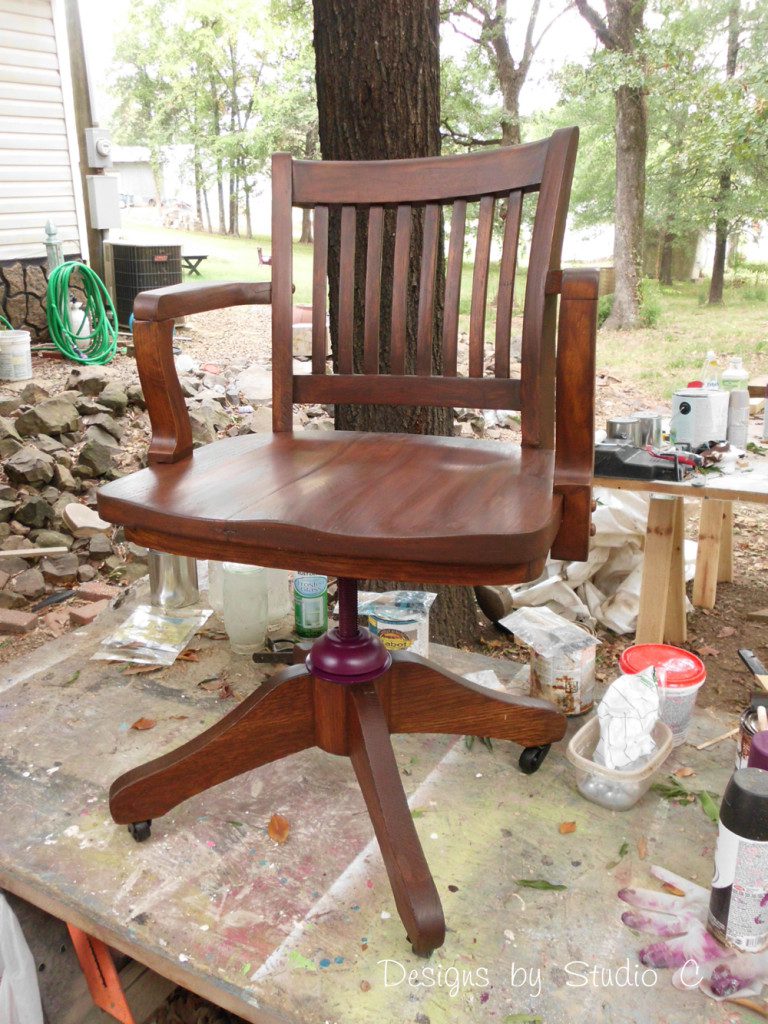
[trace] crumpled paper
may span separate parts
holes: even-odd
[[[660,704],[658,687],[653,669],[639,673],[619,676],[607,689],[598,707],[597,712],[600,728],[600,739],[594,752],[593,761],[610,769],[627,770],[641,759],[645,761],[656,750],[656,744],[652,736],[652,730],[658,719]]]
[[[514,607],[546,606],[564,617],[593,629],[598,623],[618,634],[632,634],[636,630],[642,572],[644,542],[649,506],[649,495],[641,492],[620,491],[610,488],[596,488],[593,493],[599,504],[592,517],[596,532],[591,541],[589,557],[585,562],[548,561],[542,576],[536,581],[509,588]],[[692,579],[695,570],[696,542],[686,540],[684,552],[686,580]]]

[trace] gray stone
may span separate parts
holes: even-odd
[[[181,377],[180,382],[182,393],[185,398],[190,398],[195,396],[200,389],[199,383],[196,379],[188,377]]]
[[[57,435],[78,429],[80,421],[78,412],[74,405],[67,401],[56,398],[49,398],[42,401],[28,411],[21,414],[16,421],[16,429],[23,437],[38,434],[46,434]]]
[[[2,570],[10,576],[14,576],[23,571],[29,568],[29,561],[19,556],[2,557]],[[8,550],[3,543],[0,547],[3,550]]]
[[[84,564],[79,566],[77,574],[79,582],[92,582],[98,575],[96,568],[88,564]]]
[[[30,538],[37,547],[55,547],[62,546],[67,548],[71,548],[73,544],[73,538],[68,534],[60,531],[49,529],[36,529],[29,534]]]
[[[82,416],[91,415],[96,415],[100,413],[108,411],[107,407],[99,403],[98,400],[90,396],[86,396],[78,394],[78,398],[74,400],[75,407]]]
[[[12,419],[0,416],[0,439],[11,438],[21,443],[21,438],[16,428],[15,423]]]
[[[89,538],[98,533],[110,533],[113,525],[101,519],[96,511],[79,502],[74,502],[65,507],[62,515],[63,521],[75,538]],[[146,555],[146,549],[142,549],[142,555]]]
[[[56,584],[66,584],[74,582],[77,578],[77,571],[79,567],[79,560],[76,554],[69,552],[69,553],[43,559],[40,567],[43,575],[47,581]]]
[[[54,519],[54,511],[50,504],[41,497],[28,497],[17,509],[15,517],[17,521],[28,527],[38,529],[43,527]]]
[[[193,441],[195,445],[199,446],[213,442],[216,438],[217,434],[214,415],[208,407],[201,407],[190,410],[189,415]]]
[[[11,517],[17,504],[13,501],[8,501],[0,498],[0,522],[6,523]]]
[[[15,518],[10,519],[10,529],[12,534],[18,537],[24,537],[30,532],[30,527],[20,522]]]
[[[34,600],[41,597],[45,592],[45,580],[41,571],[37,568],[32,567],[22,572],[15,577],[12,582],[12,589],[15,593],[19,594],[28,600]]]
[[[89,545],[89,556],[96,558],[105,558],[113,555],[113,548],[109,537],[104,534],[99,534],[90,538]]]
[[[120,416],[124,415],[128,404],[128,396],[123,387],[116,383],[110,382],[99,395],[98,401],[100,405],[106,406],[111,411]]]
[[[91,396],[99,395],[108,384],[108,376],[104,371],[94,367],[79,367],[72,370],[67,381],[67,388],[77,390],[83,394]]]
[[[7,500],[16,500],[18,496],[18,490],[6,485],[0,485],[0,499]]]
[[[74,432],[68,432],[61,434],[59,439],[66,448],[70,448],[82,441],[83,437],[81,430]]]
[[[217,386],[226,388],[228,382],[226,377],[223,374],[207,373],[202,377],[203,386],[206,388],[213,388]]]
[[[27,444],[3,461],[3,467],[11,483],[48,483],[53,477],[55,463],[52,456]]]
[[[61,493],[57,487],[50,485],[43,488],[40,492],[40,496],[50,504],[53,506],[60,497]]]
[[[10,437],[0,440],[0,459],[5,459],[9,458],[23,447],[22,443]]]
[[[0,590],[0,608],[7,609],[18,609],[26,606],[27,602],[23,595],[17,593],[11,590]]]
[[[39,434],[34,439],[34,443],[37,448],[50,454],[65,450],[61,442],[47,434]]]
[[[266,406],[260,406],[241,424],[247,428],[246,433],[270,433],[272,430],[272,410]]]
[[[6,539],[10,536],[10,524],[7,522],[0,522],[0,543]]]
[[[272,397],[272,377],[270,369],[258,364],[253,364],[241,373],[233,383],[242,393],[245,402],[255,406],[271,401]]]
[[[32,380],[22,390],[19,395],[20,403],[33,406],[51,397],[50,392]]]
[[[54,480],[57,486],[65,491],[71,491],[77,489],[77,483],[69,467],[57,461],[57,463],[54,468]]]
[[[9,551],[14,550],[31,549],[35,545],[25,536],[9,536],[0,546],[4,550]],[[29,529],[25,527],[21,527],[24,533],[28,533]]]
[[[121,580],[130,583],[138,580],[145,576],[148,572],[148,565],[143,562],[124,563],[121,559],[117,558],[116,563],[110,566],[109,577],[114,580]],[[106,560],[105,566],[108,566],[117,556],[112,556],[112,558]]]
[[[0,393],[0,416],[6,417],[17,411],[22,403],[20,398],[17,394],[11,393]]]
[[[112,466],[113,455],[115,451],[114,440],[110,437],[111,445],[106,445],[93,438],[87,440],[80,452],[77,468],[81,475],[88,475],[103,476]],[[83,468],[88,472],[82,473]]]
[[[128,386],[126,390],[128,401],[130,406],[135,406],[141,409],[146,409],[146,402],[143,394],[143,390],[140,383],[135,383]]]
[[[86,421],[88,428],[95,426],[100,428],[112,436],[117,442],[121,441],[124,433],[124,427],[120,422],[108,413],[101,413],[96,415],[88,417]],[[89,433],[86,429],[86,439]]]
[[[87,426],[85,433],[85,438],[86,442],[93,441],[101,445],[116,449],[120,448],[119,441],[109,432],[100,426],[96,425]]]

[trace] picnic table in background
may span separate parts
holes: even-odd
[[[182,263],[189,276],[201,276],[199,269],[198,269],[201,263],[208,258],[207,254],[202,255],[182,254],[181,257]]]

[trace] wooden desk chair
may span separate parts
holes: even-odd
[[[391,654],[357,622],[357,579],[370,578],[465,585],[524,582],[540,575],[550,550],[559,558],[585,559],[590,531],[597,272],[558,269],[577,140],[576,128],[531,145],[461,156],[371,163],[303,162],[279,153],[273,160],[272,283],[182,285],[143,293],[135,301],[134,346],[153,431],[148,468],[106,485],[99,493],[99,514],[124,526],[130,540],[170,553],[332,574],[339,577],[339,625],[314,643],[305,663],[283,670],[201,736],[119,778],[110,789],[110,808],[116,822],[130,824],[136,839],[147,837],[151,820],[194,795],[248,770],[314,745],[350,758],[368,807],[403,923],[415,950],[426,955],[444,942],[444,916],[408,807],[390,740],[391,732],[478,734],[522,743],[521,768],[533,772],[565,730],[565,718],[545,701],[513,697],[486,690],[411,654]],[[231,305],[271,302],[273,338],[273,433],[223,439],[193,452],[189,421],[172,356],[172,318]],[[318,402],[520,409],[523,446],[445,437],[377,433],[293,432],[293,404]],[[292,205],[315,210],[312,375],[294,376],[292,366]],[[526,283],[521,379],[510,379],[510,321],[523,195],[539,191]],[[457,374],[458,317],[467,202],[480,203],[469,331],[469,376]],[[339,355],[336,374],[326,371],[326,308],[329,220],[340,207]],[[414,374],[410,370],[405,319],[412,209],[423,208],[423,240]],[[485,376],[485,318],[493,224],[499,201],[506,203],[492,376]],[[353,360],[353,291],[358,213],[367,216],[364,353],[361,367]],[[442,374],[433,373],[433,311],[440,246],[440,211],[451,206],[442,334]],[[388,357],[380,351],[381,260],[387,210],[395,220],[394,277]]]

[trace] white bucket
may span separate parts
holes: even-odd
[[[29,331],[17,330],[0,330],[0,379],[10,381],[28,380],[32,378],[31,345],[31,337]]]

